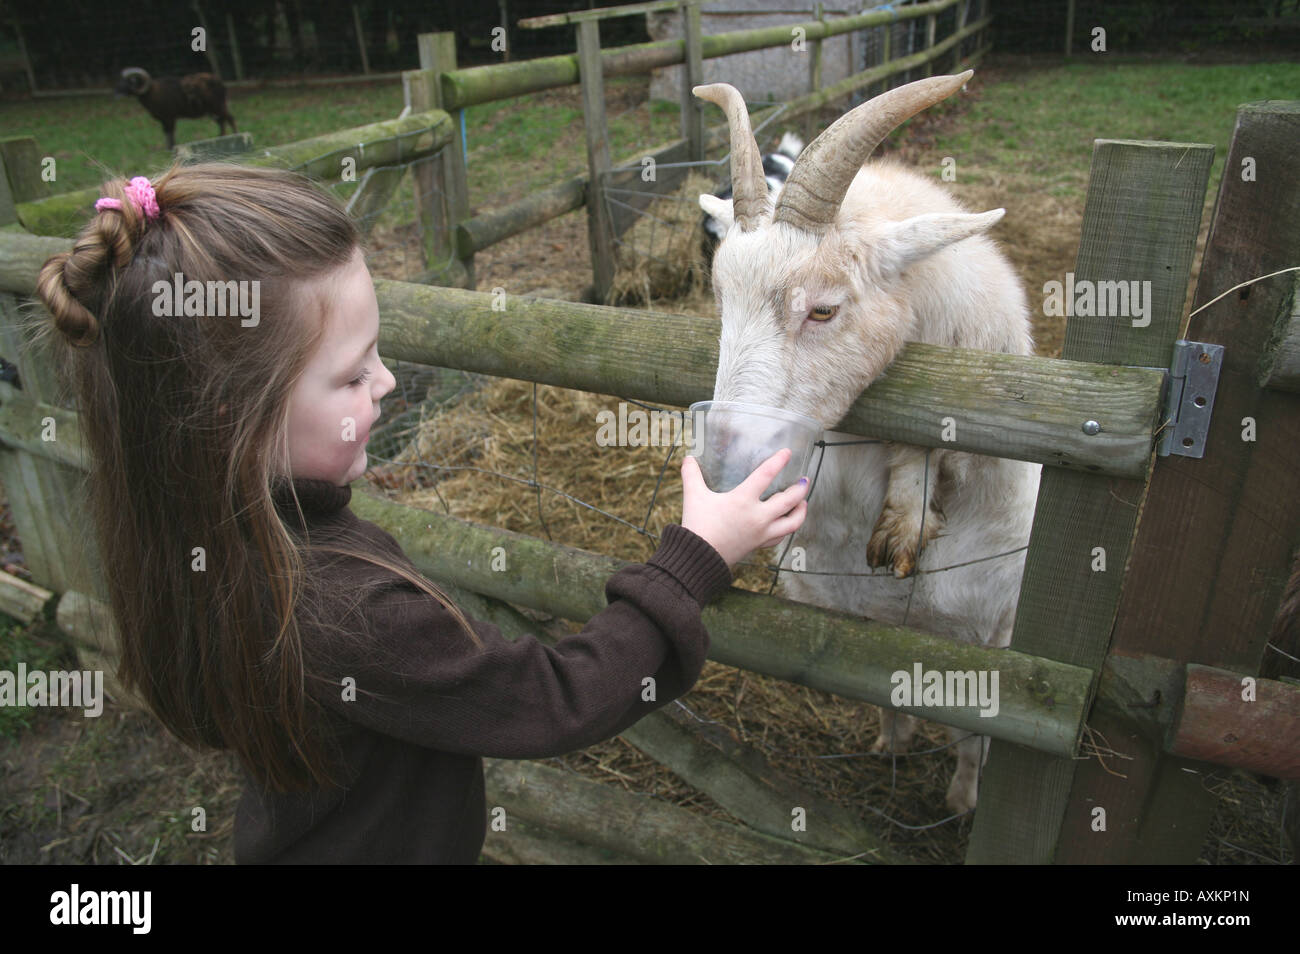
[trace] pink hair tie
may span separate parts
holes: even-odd
[[[148,178],[143,176],[138,176],[131,179],[124,191],[138,211],[148,220],[157,219],[160,215],[160,210],[154,189]],[[122,209],[121,200],[106,197],[98,199],[95,204],[96,211],[101,211],[105,209]]]

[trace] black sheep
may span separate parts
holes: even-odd
[[[132,67],[123,70],[114,94],[136,96],[147,111],[162,124],[169,149],[174,148],[174,129],[177,118],[199,118],[210,114],[219,122],[219,134],[225,134],[225,123],[229,121],[232,132],[237,131],[234,118],[226,107],[226,90],[220,79],[211,73],[191,74],[180,78],[164,77],[155,80],[143,69]]]

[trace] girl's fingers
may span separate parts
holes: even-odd
[[[801,526],[807,510],[807,502],[801,500],[790,512],[775,523],[773,529],[782,536],[789,534]]]
[[[777,545],[780,541],[800,527],[807,509],[806,502],[800,501],[789,514],[773,522],[768,528],[772,536],[758,546],[763,548]]]
[[[781,513],[785,513],[790,510],[800,501],[804,499],[811,484],[805,478],[803,482],[798,481],[767,499],[766,504]]]
[[[772,481],[789,460],[792,455],[792,450],[788,448],[782,448],[758,466],[740,486],[748,490],[752,484],[756,484],[760,494]]]
[[[693,456],[688,456],[683,459],[681,471],[683,481],[686,488],[694,490],[703,484],[702,475],[698,462]]]

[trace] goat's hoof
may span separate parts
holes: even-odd
[[[883,508],[868,544],[866,554],[868,565],[873,568],[888,566],[892,569],[896,578],[903,579],[913,574],[920,552],[928,542],[938,535],[942,524],[936,512],[932,509],[922,529],[919,518],[913,519],[911,513],[887,505]]]
[[[875,753],[906,751],[909,747],[913,737],[920,724],[920,720],[906,713],[899,712],[891,708],[879,707],[881,725],[876,739],[869,750]]]
[[[900,753],[905,751],[909,748],[911,740],[910,735],[905,738],[891,738],[889,734],[882,732],[871,745],[869,751],[873,753]]]

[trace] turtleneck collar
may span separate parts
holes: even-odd
[[[292,491],[296,493],[304,515],[326,515],[336,512],[349,504],[353,488],[349,485],[337,485],[327,480],[300,477],[292,479]],[[287,515],[297,515],[288,477],[278,476],[271,483],[271,494],[277,508]]]

